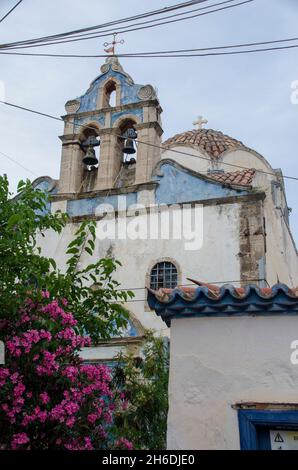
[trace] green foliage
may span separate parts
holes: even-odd
[[[125,356],[120,355],[118,359],[118,365],[115,370],[114,381],[114,385],[116,389],[122,389],[126,399],[126,405],[122,411],[116,416],[116,426],[119,434],[123,434],[134,443],[134,449],[159,450],[166,449],[167,410],[168,412],[168,390],[169,358],[167,345],[162,337],[154,337],[153,332],[148,331],[145,336],[145,341],[142,353],[142,358],[137,358],[130,354]]]
[[[78,269],[80,258],[85,251],[93,262],[96,236],[95,229],[95,222],[90,221],[83,222],[75,234],[75,238],[69,245],[67,251],[68,256],[66,272],[62,272],[57,268],[55,260],[43,256],[37,242],[37,236],[45,236],[45,231],[52,230],[57,233],[61,233],[67,222],[67,215],[59,212],[52,214],[47,211],[48,197],[46,193],[34,188],[29,181],[19,183],[18,188],[19,195],[12,200],[9,190],[9,184],[6,176],[0,177],[0,337],[2,330],[13,326],[13,320],[17,318],[20,306],[22,306],[29,293],[31,298],[35,295],[39,302],[42,288],[50,291],[52,298],[66,298],[70,309],[78,322],[78,333],[89,334],[95,344],[100,338],[107,338],[117,333],[120,328],[126,325],[128,316],[126,311],[120,304],[134,295],[130,292],[121,291],[117,289],[119,284],[113,279],[113,273],[120,263],[112,259],[100,259],[91,263],[83,269]]]

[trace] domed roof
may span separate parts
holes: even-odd
[[[220,155],[227,150],[233,150],[239,148],[247,148],[242,142],[228,136],[219,131],[214,130],[210,129],[196,129],[188,131],[178,134],[168,139],[163,143],[163,147],[168,147],[172,146],[176,144],[181,145],[188,145],[197,146],[206,151],[209,156],[213,158],[219,158]]]

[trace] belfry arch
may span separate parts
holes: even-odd
[[[85,94],[66,103],[66,114],[63,118],[65,123],[64,134],[61,138],[63,147],[59,185],[59,193],[78,193],[92,191],[110,190],[117,187],[143,183],[150,181],[153,169],[160,158],[160,150],[162,130],[160,116],[162,111],[154,89],[151,85],[136,85],[133,80],[123,69],[117,57],[113,56],[107,58],[101,69],[101,75],[94,79]],[[91,147],[86,159],[82,142],[90,136],[92,132],[100,141],[100,150],[94,150],[98,156],[98,165],[89,165],[94,174],[96,166],[96,179],[93,175],[91,186],[82,184],[86,170],[83,160],[94,161],[94,153]],[[125,161],[129,167],[129,179],[122,182],[118,175]],[[129,158],[123,159],[123,152],[126,148]],[[125,134],[130,130],[135,132],[135,137]],[[112,95],[115,95],[115,102],[112,101]],[[136,143],[139,139],[143,144]],[[91,127],[90,132],[85,131]]]
[[[99,109],[106,108],[111,108],[115,107],[120,106],[121,102],[121,82],[114,77],[107,79],[105,83],[99,88],[98,105]]]

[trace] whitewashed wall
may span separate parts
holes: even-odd
[[[298,338],[298,317],[282,315],[277,317],[237,317],[178,319],[172,321],[171,330],[171,344],[169,397],[170,403],[168,422],[168,449],[240,449],[237,411],[231,407],[238,402],[298,403],[298,365],[293,365],[290,360],[292,351],[290,347],[292,341]]]
[[[120,282],[122,289],[135,289],[135,298],[133,302],[128,302],[126,306],[146,328],[154,328],[167,334],[166,326],[154,312],[149,310],[146,299],[147,293],[145,287],[148,283],[150,270],[156,262],[166,259],[174,261],[179,269],[179,284],[190,284],[189,278],[209,282],[236,281],[240,279],[240,264],[238,256],[239,250],[239,206],[235,204],[226,204],[221,206],[212,205],[203,207],[203,242],[201,248],[193,251],[185,250],[185,240],[105,240],[97,241],[94,255],[94,259],[99,259],[106,256],[113,256],[123,264],[116,272],[115,279]],[[73,238],[78,225],[69,223],[60,236],[51,231],[47,233],[45,238],[39,237],[38,243],[42,248],[43,254],[54,258],[59,268],[63,271],[66,265],[67,257],[65,253],[68,244]],[[81,258],[81,267],[90,263],[90,257],[85,253]]]

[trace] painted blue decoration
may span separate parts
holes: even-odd
[[[87,198],[67,201],[67,210],[68,215],[72,217],[79,216],[92,215],[96,214],[96,209],[102,204],[109,204],[113,206],[116,211],[118,208],[118,195],[111,195],[107,197],[105,196],[97,196],[93,198]],[[126,199],[127,206],[137,203],[137,193],[129,193],[125,195]]]
[[[222,183],[212,182],[200,175],[194,173],[171,160],[165,160],[160,163],[157,174],[153,178],[153,180],[160,182],[156,190],[156,204],[172,204],[182,202],[200,201],[212,199],[243,195],[249,194],[249,190],[241,189],[238,190],[226,187]]]
[[[249,194],[249,190],[240,190],[224,187],[222,184],[208,180],[199,174],[190,174],[187,169],[184,169],[173,161],[167,161],[160,165],[159,173],[164,176],[154,176],[153,180],[158,181],[155,197],[155,204],[171,204],[195,201],[199,200],[201,201]],[[70,216],[79,216],[95,214],[96,207],[100,204],[106,203],[111,204],[116,210],[118,196],[114,195],[107,198],[104,196],[67,201],[67,211]],[[137,192],[126,194],[127,201],[127,205],[135,204],[137,201]]]
[[[122,116],[127,116],[127,114],[129,114],[135,116],[139,118],[142,123],[143,121],[143,112],[142,108],[137,108],[129,110],[129,113],[127,110],[119,112],[113,113],[112,112],[111,121],[111,122],[112,127],[114,123]]]
[[[112,65],[110,65],[107,72],[103,73],[97,77],[93,81],[90,86],[86,93],[77,99],[80,103],[78,113],[87,112],[97,109],[97,102],[99,90],[109,78],[115,78],[121,87],[121,91],[120,104],[125,105],[133,103],[138,103],[142,100],[138,97],[138,93],[142,86],[138,84],[134,84],[133,80],[124,72],[120,65],[119,70],[116,71],[112,69]]]
[[[100,127],[104,127],[105,125],[105,118],[103,113],[99,113],[91,116],[92,117],[87,116],[79,117],[75,117],[74,122],[74,133],[79,133],[84,125],[88,125],[90,122],[94,122],[99,123]]]
[[[298,410],[272,410],[240,409],[238,412],[238,416],[240,439],[240,444],[241,450],[271,450],[269,430],[275,429],[275,428],[291,430],[298,430]]]
[[[38,178],[32,182],[32,184],[35,189],[39,189],[41,191],[51,194],[56,194],[57,192],[57,181],[47,176],[43,176]],[[46,205],[46,208],[42,211],[37,211],[38,216],[39,215],[46,215],[46,214],[51,212],[51,203],[49,200]]]

